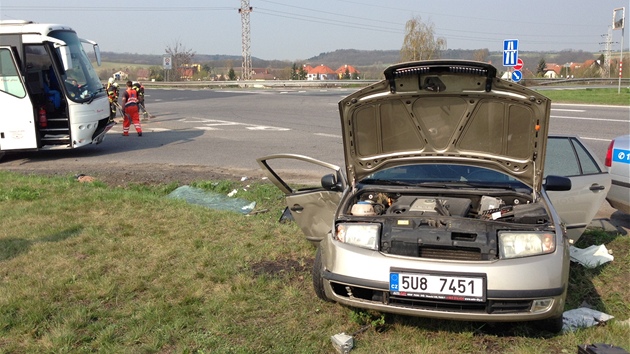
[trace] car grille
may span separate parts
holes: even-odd
[[[504,300],[502,301],[488,300],[484,303],[453,301],[444,301],[429,299],[420,299],[395,296],[389,296],[389,304],[395,306],[408,307],[420,309],[446,311],[467,312],[472,313],[476,312],[481,313],[499,314],[520,313],[528,311],[531,307],[533,301],[523,300]]]
[[[368,301],[398,307],[425,310],[451,312],[476,313],[501,314],[521,313],[529,311],[532,305],[532,300],[489,300],[481,302],[447,301],[443,300],[411,298],[407,297],[390,295],[389,292],[379,291],[362,287],[350,286],[334,282],[331,282],[332,289],[338,295],[343,297],[352,298],[362,301]]]
[[[436,247],[432,247],[421,246],[419,249],[419,257],[424,258],[438,259],[451,260],[456,260],[473,261],[482,260],[482,255],[480,250],[475,248],[454,248]]]

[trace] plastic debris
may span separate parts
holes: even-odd
[[[211,209],[220,210],[226,210],[236,212],[243,214],[248,214],[256,207],[256,202],[252,202],[238,198],[232,198],[219,193],[204,190],[185,185],[177,188],[167,196],[170,198],[183,199],[189,203],[203,206]],[[237,192],[234,189],[234,194]]]
[[[577,309],[570,310],[563,312],[563,332],[571,332],[576,330],[579,328],[584,328],[599,325],[615,317],[592,309],[582,307]]]
[[[237,192],[237,190],[235,189],[233,190],[229,193],[226,195],[229,197],[233,197]]]
[[[349,353],[352,349],[354,344],[353,337],[342,332],[331,336],[331,341],[333,346],[337,353],[345,354]]]
[[[583,249],[578,248],[573,246],[570,247],[570,256],[571,260],[580,264],[587,268],[595,268],[603,264],[614,260],[614,258],[606,248],[605,245],[592,245],[587,248]]]
[[[248,177],[244,176],[242,178],[241,176],[241,181],[244,181],[248,179]]]

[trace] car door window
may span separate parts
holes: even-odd
[[[597,174],[602,172],[598,165],[594,160],[590,153],[586,149],[577,139],[566,137],[550,137],[548,140],[544,172],[545,176],[550,175],[567,176],[565,177],[593,174]]]
[[[547,151],[545,161],[544,172],[545,176],[549,175],[570,176],[579,175],[580,169],[573,147],[569,139],[561,138],[548,138]]]

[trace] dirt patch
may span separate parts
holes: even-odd
[[[45,159],[36,155],[24,157],[23,155],[6,155],[0,158],[0,170],[28,174],[63,177],[70,177],[83,175],[92,177],[96,180],[111,186],[124,186],[130,184],[151,185],[175,183],[182,185],[197,181],[220,180],[229,180],[240,181],[244,177],[251,181],[261,181],[267,176],[262,169],[251,170],[199,165],[185,165],[150,163],[132,164],[110,163],[87,163],[80,159]],[[307,181],[319,181],[320,176],[313,173],[297,171],[282,173],[287,182],[303,183]]]
[[[255,276],[263,276],[263,275],[275,278],[293,278],[297,276],[300,280],[303,276],[303,273],[310,272],[314,259],[309,259],[298,260],[290,259],[285,259],[269,261],[262,261],[251,265],[250,267]]]

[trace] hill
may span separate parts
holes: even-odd
[[[313,66],[322,64],[334,69],[346,64],[355,66],[366,78],[376,78],[382,76],[382,70],[389,65],[400,62],[400,54],[398,50],[370,50],[341,49],[330,52],[324,52],[295,64],[309,64]],[[523,51],[519,52],[519,56],[525,63],[525,68],[535,72],[540,60],[544,59],[546,63],[557,63],[561,65],[572,62],[583,62],[590,59],[597,59],[599,54],[581,51],[564,50],[556,52],[531,52]],[[102,52],[103,61],[120,64],[126,66],[162,66],[162,55],[155,55],[107,52]],[[499,51],[491,52],[486,49],[476,50],[449,49],[442,52],[441,59],[463,59],[472,60],[476,58],[493,63],[497,68],[501,67],[503,53]],[[227,72],[228,68],[234,68],[238,71],[241,65],[241,56],[212,54],[194,54],[194,62]],[[277,60],[268,60],[252,57],[252,64],[254,68],[262,68],[271,69],[275,71],[288,70],[294,63],[289,61]]]

